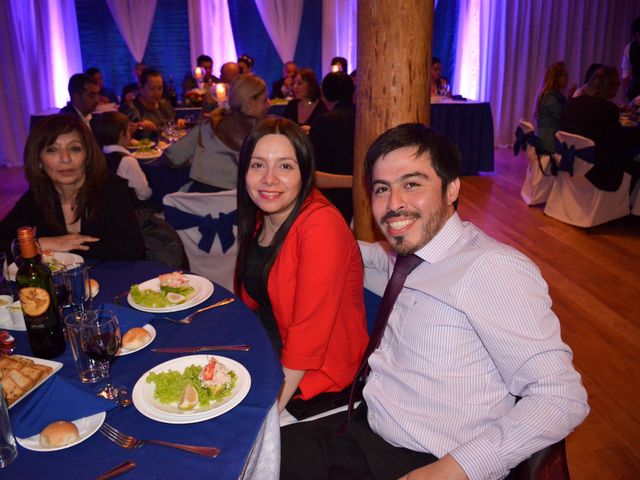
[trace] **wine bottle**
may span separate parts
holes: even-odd
[[[37,249],[34,236],[31,227],[20,227],[17,232],[18,239],[23,262],[16,274],[16,283],[27,330],[29,342],[34,356],[47,359],[57,357],[65,351],[65,341],[61,325],[61,321],[51,272],[47,266],[41,263],[41,257]]]

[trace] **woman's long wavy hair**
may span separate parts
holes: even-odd
[[[559,61],[547,67],[543,84],[540,92],[537,98],[535,111],[537,116],[543,99],[546,94],[553,91],[561,93],[560,80],[561,77],[567,74],[566,66],[564,61]]]
[[[52,181],[42,167],[40,155],[45,149],[54,143],[60,135],[78,132],[86,152],[85,167],[85,179],[76,196],[76,216],[72,222],[82,219],[93,220],[97,214],[98,196],[106,180],[108,173],[105,158],[89,128],[76,115],[64,114],[56,114],[48,117],[36,124],[29,134],[25,147],[23,157],[27,181],[32,192],[47,224],[58,229],[64,230],[66,226],[56,214],[59,195]]]
[[[229,88],[228,97],[228,102],[229,108],[233,111],[241,111],[245,101],[251,98],[257,98],[263,93],[267,91],[266,83],[263,79],[255,75],[239,75],[234,79]],[[222,119],[227,111],[226,109],[221,107],[213,111],[211,117],[212,125],[215,127]]]
[[[302,129],[295,123],[283,118],[274,117],[265,119],[256,126],[244,141],[239,157],[237,193],[238,199],[238,239],[239,249],[236,266],[234,284],[236,292],[240,293],[242,285],[242,279],[245,271],[247,254],[254,237],[258,234],[263,224],[263,215],[249,195],[246,183],[246,177],[250,162],[255,148],[260,139],[270,134],[276,134],[285,136],[293,146],[301,176],[301,190],[295,202],[294,207],[286,220],[278,230],[271,244],[262,272],[262,278],[266,281],[272,266],[293,223],[299,214],[302,206],[313,188],[315,167],[313,147]]]

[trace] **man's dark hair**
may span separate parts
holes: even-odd
[[[588,68],[585,73],[584,82],[584,84],[588,84],[590,79],[592,76],[598,69],[599,68],[603,66],[603,64],[597,63],[592,63]]]
[[[209,56],[204,54],[197,57],[197,66],[202,66],[202,64],[206,62],[211,62],[213,65],[213,59]]]
[[[88,69],[87,69],[85,73],[89,76],[92,77],[96,74],[100,74],[102,72],[96,67],[92,67]]]
[[[365,171],[367,186],[371,191],[373,179],[372,175],[375,163],[381,158],[396,150],[407,147],[416,147],[415,156],[429,155],[433,168],[442,182],[442,195],[446,192],[448,186],[451,182],[460,177],[460,170],[461,154],[459,148],[446,136],[420,123],[406,123],[387,130],[376,139],[368,149],[365,159]],[[457,209],[457,199],[453,206]]]
[[[148,81],[148,78],[152,76],[158,76],[162,77],[162,75],[159,70],[152,68],[145,68],[142,72],[140,78],[140,84],[142,87],[145,86]]]
[[[331,72],[325,76],[322,82],[322,91],[325,98],[330,102],[345,101],[351,102],[355,88],[352,78],[346,72]]]
[[[98,85],[89,75],[83,73],[79,73],[71,76],[68,85],[68,90],[70,97],[74,94],[83,94],[85,90],[85,85],[87,84]]]
[[[337,64],[341,66],[342,72],[347,73],[348,73],[348,62],[346,58],[342,57],[333,57],[330,64],[332,66]]]
[[[432,65],[438,64],[442,64],[442,62],[440,58],[434,56],[433,58],[432,56]]]

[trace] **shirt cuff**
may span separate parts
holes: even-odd
[[[461,466],[469,478],[469,480],[492,479],[499,479],[504,477],[508,472],[495,450],[492,444],[485,438],[480,436],[462,445],[450,452],[453,457]]]

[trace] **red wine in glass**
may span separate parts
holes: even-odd
[[[111,362],[115,356],[120,346],[120,340],[118,336],[111,332],[107,332],[103,333],[97,333],[89,337],[86,341],[84,348],[85,353],[92,359],[99,362]]]
[[[68,306],[69,304],[70,289],[67,285],[63,283],[64,284],[55,284],[55,289],[58,307],[61,308]]]

